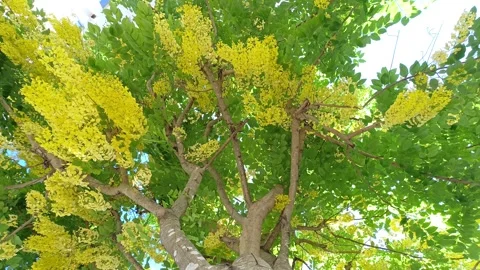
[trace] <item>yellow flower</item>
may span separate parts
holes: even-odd
[[[214,140],[209,140],[207,143],[203,144],[196,144],[190,148],[190,152],[186,154],[186,158],[191,161],[196,162],[200,162],[204,161],[214,154],[218,149],[220,146],[218,141]]]
[[[282,195],[278,195],[275,197],[275,201],[274,210],[277,211],[282,211],[290,202],[289,196],[288,195],[280,194]]]
[[[328,7],[330,4],[330,0],[315,0],[314,2],[315,6],[316,6],[320,9],[324,9],[328,8]]]
[[[393,105],[389,108],[385,114],[385,127],[389,128],[394,125],[402,124],[408,121],[412,125],[421,126],[434,117],[450,102],[452,96],[452,92],[443,86],[441,86],[434,91],[430,96],[426,91],[416,90],[399,94]]]

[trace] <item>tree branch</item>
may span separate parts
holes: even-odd
[[[214,75],[210,68],[202,65],[202,70],[206,76],[213,88],[222,117],[226,123],[232,133],[236,130],[236,126],[232,119],[227,107],[226,103],[222,95],[222,78],[216,80]],[[246,175],[244,162],[243,162],[240,144],[238,139],[235,135],[232,139],[232,143],[236,161],[237,167],[241,181],[242,193],[248,208],[252,205],[252,201],[248,187],[248,181]]]
[[[176,122],[175,123],[175,127],[181,127],[182,124],[186,116],[192,107],[194,103],[195,99],[194,98],[190,98],[190,99],[186,106],[179,116]]]
[[[1,244],[8,241],[20,231],[22,230],[30,224],[35,220],[35,217],[31,217],[30,219],[25,222],[9,234],[5,236],[5,237],[0,240],[0,244]]]
[[[184,189],[172,206],[172,210],[175,215],[179,218],[183,216],[189,204],[193,199],[199,187],[203,177],[203,173],[205,170],[205,168],[201,168],[197,166],[194,166],[193,170],[189,173],[190,175],[189,179]]]
[[[312,268],[302,259],[298,257],[296,257],[293,259],[292,266],[292,270],[296,269],[295,268],[296,261],[298,261],[302,263],[310,270],[312,270]]]
[[[323,244],[315,242],[311,240],[305,239],[299,239],[295,242],[299,244],[304,243],[308,244],[314,247],[320,248],[326,251],[327,252],[331,253],[348,254],[358,254],[359,252],[360,251],[350,250],[342,250],[344,251],[336,250],[332,250],[328,249],[326,244]]]
[[[54,169],[47,174],[42,177],[39,178],[28,182],[7,186],[4,188],[7,190],[21,189],[27,187],[34,185],[38,183],[42,183],[43,182],[55,172]]]
[[[235,130],[236,131],[232,132],[228,139],[225,141],[213,155],[210,159],[203,167],[204,168],[208,168],[218,156],[226,147],[229,143],[238,133],[243,127],[244,126],[246,122],[244,121],[242,122],[241,122]]]
[[[413,258],[418,259],[423,259],[423,257],[418,256],[395,250],[387,248],[377,246],[368,244],[358,241],[345,237],[338,235],[329,230],[330,234],[336,238],[338,238],[363,246],[365,246],[389,252],[391,252],[399,254]]]
[[[209,172],[215,180],[220,200],[231,217],[240,224],[244,224],[245,217],[241,216],[233,206],[225,190],[225,184],[222,179],[219,173],[211,166],[209,166],[208,169]]]
[[[283,210],[278,221],[275,226],[271,231],[267,238],[262,246],[262,249],[266,251],[268,251],[272,248],[273,244],[277,238],[281,231],[281,222],[283,214]]]
[[[288,195],[289,197],[289,204],[285,208],[283,212],[281,224],[281,240],[280,249],[277,262],[278,264],[289,265],[288,260],[289,255],[290,235],[291,224],[290,223],[295,201],[298,186],[299,174],[299,170],[301,159],[301,151],[303,143],[304,132],[300,125],[300,121],[297,116],[302,113],[309,106],[302,106],[292,115],[291,130],[292,134],[291,145],[291,155],[290,182]]]
[[[14,118],[15,114],[13,110],[10,106],[6,101],[4,97],[2,96],[0,96],[0,103],[4,109],[7,113],[8,115],[9,113],[10,117]]]
[[[363,128],[348,134],[347,133],[347,138],[349,139],[353,139],[352,138],[368,131],[375,128],[379,127],[381,124],[381,122],[376,122],[372,124]]]
[[[209,2],[209,0],[205,0],[206,5],[208,10],[209,16],[212,26],[214,34],[214,38],[216,38],[218,33],[216,25],[214,19],[213,12],[211,6]]]
[[[133,266],[136,270],[143,270],[143,268],[141,264],[137,262],[137,261],[125,248],[118,240],[118,234],[122,234],[122,223],[119,215],[117,211],[116,210],[112,210],[109,212],[111,212],[115,220],[116,224],[116,231],[117,232],[113,233],[112,239],[115,243],[120,252]]]
[[[208,138],[208,137],[210,134],[212,130],[214,125],[218,123],[221,119],[220,117],[215,118],[217,119],[213,119],[208,122],[204,132],[204,137]]]

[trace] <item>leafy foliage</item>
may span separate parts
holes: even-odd
[[[105,12],[108,23],[102,28],[92,24],[82,30],[69,21],[46,18],[42,11],[32,11],[27,0],[4,0],[0,6],[0,84],[2,112],[0,143],[0,267],[19,269],[109,269],[163,267],[170,269],[229,269],[221,263],[229,262],[242,269],[292,269],[301,269],[301,263],[313,269],[471,269],[480,259],[480,149],[478,140],[480,133],[480,21],[474,8],[461,16],[449,43],[433,55],[434,60],[382,71],[369,84],[354,68],[363,60],[359,49],[380,38],[387,28],[398,23],[406,24],[420,12],[413,3],[381,0],[215,1],[114,1]],[[130,17],[121,12],[120,5],[134,14]]]

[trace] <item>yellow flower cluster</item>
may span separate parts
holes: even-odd
[[[36,17],[32,12],[27,0],[5,0],[1,1],[4,2],[5,6],[12,11],[15,18],[14,18],[18,23],[23,25],[32,29],[36,27],[38,24]]]
[[[150,182],[151,176],[152,178],[152,173],[149,168],[145,166],[141,166],[137,171],[133,179],[133,185],[137,187],[143,187],[147,186]]]
[[[153,84],[153,87],[152,87],[155,94],[159,96],[165,96],[169,93],[171,89],[170,82],[169,82],[167,77],[165,76],[163,76]]]
[[[184,129],[180,127],[175,127],[173,130],[172,134],[178,139],[180,140],[184,140],[185,139],[187,135]]]
[[[206,254],[210,255],[214,255],[216,254],[226,252],[224,251],[228,249],[226,246],[221,240],[220,238],[226,235],[227,232],[225,227],[220,225],[219,225],[217,230],[215,232],[211,232],[205,237],[203,247],[205,248]]]
[[[421,126],[434,117],[450,102],[452,96],[452,92],[448,90],[443,86],[441,86],[430,95],[427,92],[419,90],[415,90],[399,94],[393,105],[389,108],[385,114],[385,127],[389,128],[395,125],[402,124],[408,121],[412,125]]]
[[[48,20],[52,25],[56,33],[49,35],[52,36],[56,36],[58,37],[57,41],[60,41],[64,43],[64,46],[70,55],[82,61],[86,60],[88,56],[87,50],[85,50],[80,28],[75,25],[69,20],[65,18],[59,20],[52,18]]]
[[[210,35],[212,27],[210,20],[202,15],[200,7],[188,4],[186,4],[176,10],[181,13],[183,13],[180,21],[183,29],[180,34],[182,42],[181,47],[182,52],[178,59],[178,65],[182,71],[196,79],[203,77],[203,75],[200,70],[199,63],[202,59],[204,57],[212,62],[215,62],[215,56]]]
[[[277,42],[273,36],[268,36],[261,40],[254,38],[249,38],[245,44],[241,42],[230,46],[220,43],[217,50],[218,55],[225,61],[230,63],[233,67],[235,71],[236,86],[235,90],[244,92],[244,102],[247,113],[253,115],[262,126],[273,124],[284,125],[289,118],[285,111],[285,105],[288,99],[293,96],[296,83],[288,72],[283,70],[281,66],[277,63],[278,51]],[[260,92],[257,96],[254,92]]]
[[[415,76],[414,81],[414,82],[418,89],[419,88],[425,88],[428,82],[428,76],[424,73],[419,73]]]
[[[26,101],[32,105],[48,122],[49,128],[44,128],[40,135],[39,142],[48,150],[69,161],[74,157],[85,161],[92,160],[111,160],[115,158],[119,164],[125,167],[130,167],[134,164],[129,148],[132,141],[141,137],[146,131],[146,122],[141,109],[126,87],[115,77],[96,74],[83,70],[81,66],[74,61],[63,48],[53,45],[49,51],[39,51],[40,59],[48,71],[56,77],[58,81],[50,83],[38,78],[33,80],[31,84],[24,87],[22,91]],[[101,120],[97,107],[100,107],[115,127],[119,128],[119,132],[113,135],[110,145],[102,130],[111,126],[104,127],[100,124]]]
[[[45,119],[48,123],[50,128],[44,128],[38,138],[39,143],[45,148],[51,152],[55,153],[60,157],[66,160],[70,160],[74,157],[87,161],[91,159],[96,160],[111,160],[113,157],[113,149],[107,142],[105,137],[99,129],[100,118],[94,104],[88,97],[70,89],[57,89],[52,85],[38,78],[33,80],[31,84],[23,87],[21,91],[25,98],[25,101],[31,104]]]
[[[26,197],[27,213],[28,213],[34,216],[39,216],[45,214],[48,209],[47,206],[47,202],[44,196],[39,192],[35,190],[32,190],[27,193]]]
[[[84,228],[75,231],[72,235],[66,231],[64,227],[54,223],[47,216],[42,216],[37,218],[34,224],[34,229],[37,234],[29,237],[25,242],[25,250],[28,252],[34,252],[40,255],[40,258],[32,264],[32,269],[37,270],[43,270],[52,269],[52,266],[61,266],[61,269],[77,269],[83,265],[95,264],[96,268],[108,270],[118,269],[120,262],[113,254],[112,250],[101,242],[98,242],[98,232]]]
[[[472,12],[464,12],[459,19],[457,23],[454,28],[455,32],[456,33],[452,34],[452,39],[458,44],[462,43],[465,41],[469,34],[470,28],[473,24],[475,20],[476,14]]]
[[[320,9],[326,9],[330,4],[330,0],[315,0],[314,2],[315,6],[316,6]]]
[[[273,209],[276,211],[282,211],[290,202],[289,196],[284,194],[280,194],[275,197],[275,204]]]
[[[87,220],[91,220],[90,211],[104,211],[111,207],[109,203],[105,201],[102,195],[98,191],[89,190],[88,183],[84,182],[84,176],[80,168],[72,165],[71,165],[66,168],[64,172],[57,172],[45,181],[45,187],[52,201],[51,206],[52,211],[58,216],[62,216],[77,215]]]
[[[159,14],[154,14],[154,26],[155,32],[159,35],[161,44],[163,48],[172,58],[176,56],[180,51],[180,47],[177,42],[174,34],[170,29],[170,27],[163,13]]]
[[[187,154],[185,155],[187,159],[193,162],[200,162],[204,161],[214,154],[219,148],[220,146],[219,142],[216,140],[209,140],[207,143],[203,144],[196,144],[192,146]]]
[[[0,42],[0,49],[13,63],[17,65],[21,65],[24,69],[28,71],[32,71],[36,74],[40,74],[43,73],[42,68],[39,67],[36,61],[32,61],[35,57],[35,51],[38,47],[39,43],[33,39],[23,37],[18,34],[15,28],[11,23],[7,22],[3,16],[0,16],[0,37],[2,38],[2,42]]]
[[[15,246],[17,245],[15,245],[9,241],[2,243],[0,243],[0,261],[4,260],[8,260],[15,256],[20,249]],[[2,236],[1,236],[0,239],[4,237]]]
[[[433,53],[432,58],[436,63],[440,65],[445,63],[446,61],[447,63],[448,56],[446,51],[444,50],[440,50]]]

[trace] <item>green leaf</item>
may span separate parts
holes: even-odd
[[[404,64],[400,64],[400,74],[403,78],[404,77],[408,76],[408,69]]]

